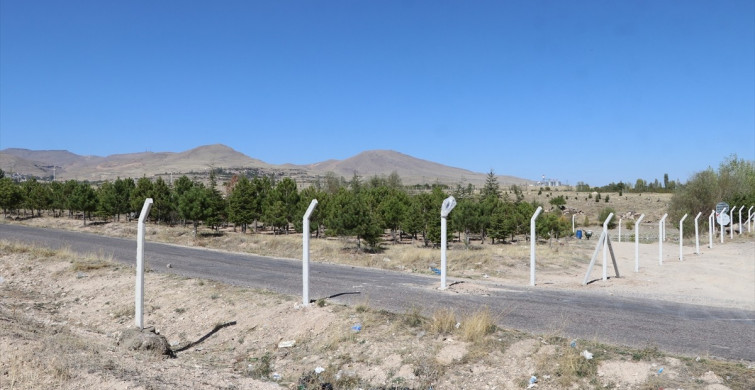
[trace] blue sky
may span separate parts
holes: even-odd
[[[305,164],[348,157],[369,149],[389,149],[459,168],[537,179],[543,174],[575,185],[580,180],[596,186],[622,180],[633,184],[637,178],[686,180],[694,173],[717,165],[730,155],[755,161],[755,1],[738,1],[549,1],[537,0],[513,1],[44,1],[0,0],[0,148],[65,149],[81,155],[104,155],[146,151],[180,151],[220,142],[264,162]]]

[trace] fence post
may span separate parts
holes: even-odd
[[[606,242],[603,243],[603,259],[602,268],[603,266],[602,275],[602,280],[605,281],[607,280],[607,241],[609,240],[608,235],[608,225],[611,219],[613,218],[614,214],[610,213],[606,219],[603,224],[603,233],[605,237]]]
[[[679,236],[680,234],[679,241],[679,258],[681,262],[683,259],[683,223],[686,218],[687,218],[688,214],[685,214],[681,219],[679,223]]]
[[[448,215],[456,205],[456,201],[454,197],[450,196],[443,201],[440,214],[441,214],[441,284],[440,289],[443,290],[447,288],[446,282],[447,270],[447,259],[446,255],[447,245],[447,217]]]
[[[715,210],[712,210],[711,214],[709,216],[709,248],[713,248],[713,241],[715,234]]]
[[[536,236],[535,225],[535,221],[540,213],[542,212],[542,207],[538,207],[535,212],[531,218],[530,229],[530,239],[531,243],[530,254],[530,266],[531,270],[530,275],[530,285],[535,287],[535,268],[536,262],[535,258]]]
[[[309,305],[309,241],[311,232],[310,231],[310,219],[311,215],[318,203],[317,199],[313,199],[310,204],[303,217],[303,233],[302,239],[303,243],[302,260],[302,304],[305,306]]]
[[[696,254],[700,254],[699,243],[699,228],[698,221],[699,217],[703,214],[699,211],[694,220],[695,230],[696,244],[696,248],[695,252]]]
[[[145,222],[153,203],[153,199],[148,197],[145,201],[138,220],[137,245],[135,295],[135,325],[140,329],[144,329],[143,318],[144,294],[144,260]]]
[[[635,237],[635,272],[639,272],[639,225],[641,221],[644,217],[646,215],[642,214],[641,214],[637,221],[635,223],[635,227],[634,231]]]
[[[663,265],[663,235],[662,231],[664,230],[665,220],[668,215],[667,213],[663,215],[663,216],[659,222],[659,265]]]

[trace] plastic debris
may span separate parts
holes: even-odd
[[[320,374],[326,370],[323,367],[319,366],[317,367],[316,367],[314,371],[316,372],[314,373]]]
[[[437,268],[431,267],[430,266],[431,271],[437,274],[437,275],[441,275],[441,270]]]
[[[576,348],[577,340],[575,339],[571,341],[570,345],[572,348]]]
[[[536,376],[533,375],[529,380],[529,382],[530,384],[535,383],[538,381]]]
[[[351,330],[355,333],[357,333],[361,331],[362,329],[362,325],[359,323],[358,323],[351,327]]]
[[[659,374],[659,375],[663,373],[664,369],[662,366],[658,371],[657,373]]]
[[[295,346],[295,340],[289,340],[287,341],[283,341],[279,342],[278,347],[279,348],[290,348],[294,346]]]
[[[279,373],[276,372],[272,374],[272,379],[275,381],[280,381],[282,377],[281,376]]]
[[[583,350],[580,355],[584,357],[585,359],[590,360],[593,358],[593,354],[590,352],[586,350]]]

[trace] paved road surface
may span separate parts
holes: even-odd
[[[399,272],[313,262],[310,266],[310,299],[326,298],[348,304],[367,302],[372,307],[401,313],[413,307],[421,307],[424,314],[429,315],[437,308],[453,307],[463,311],[486,306],[494,313],[501,313],[497,325],[539,334],[559,334],[569,338],[579,338],[641,348],[656,346],[664,351],[691,356],[711,356],[755,362],[755,312],[632,298],[610,297],[589,292],[545,290],[538,288],[487,283],[487,295],[462,294],[437,290],[440,278]],[[302,297],[301,261],[271,258],[147,242],[145,248],[145,262],[155,272],[169,272],[191,277],[202,277],[242,286],[262,288]],[[115,260],[130,264],[135,264],[136,241],[75,232],[0,224],[0,239],[16,240],[55,248],[68,247],[75,252],[112,254]],[[449,278],[450,283],[464,280]]]

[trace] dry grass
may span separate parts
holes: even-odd
[[[456,328],[457,321],[456,316],[453,310],[448,308],[442,308],[444,309],[439,309],[434,312],[429,322],[429,329],[431,333],[438,334],[449,334],[453,332]]]
[[[487,308],[483,308],[462,319],[460,330],[462,339],[466,341],[478,343],[484,340],[485,337],[495,331],[496,327],[495,323],[489,309]]]

